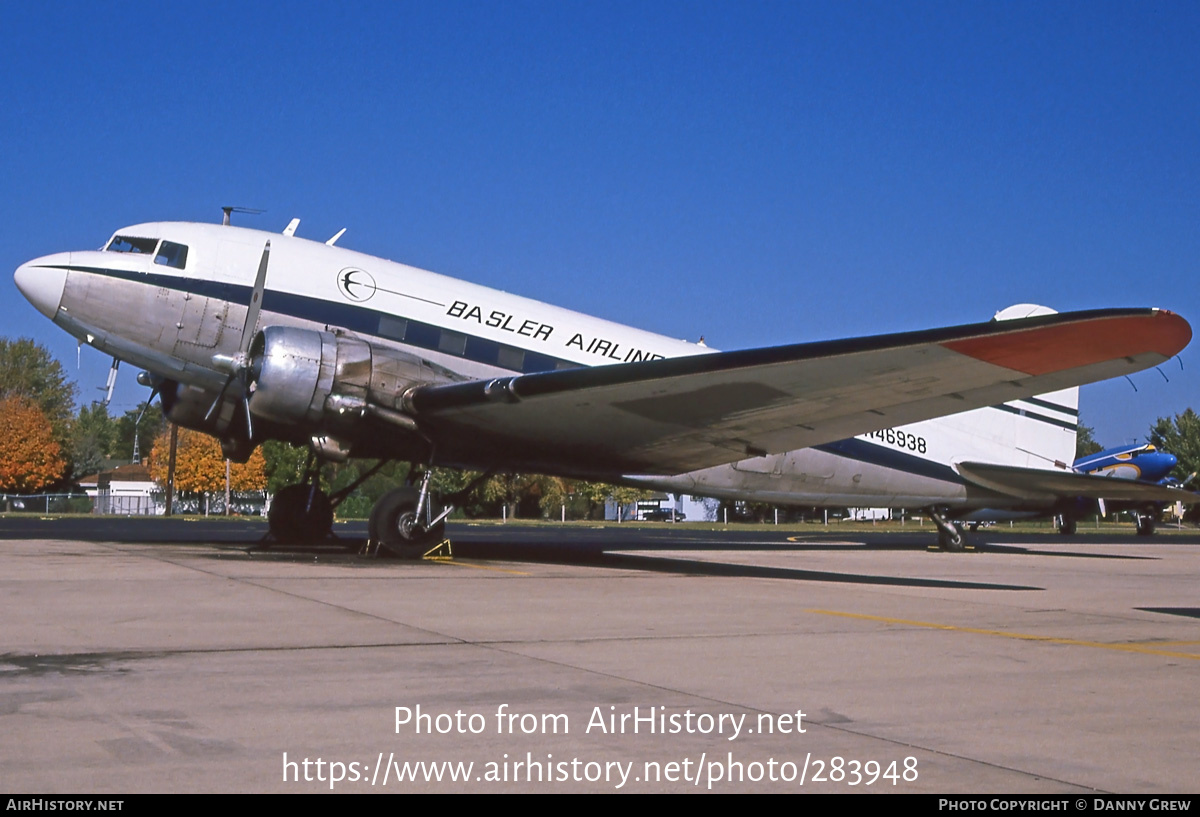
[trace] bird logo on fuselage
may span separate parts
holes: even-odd
[[[375,294],[377,287],[374,277],[364,270],[357,268],[344,268],[337,274],[337,283],[339,291],[347,298],[353,301],[362,302],[370,299]]]

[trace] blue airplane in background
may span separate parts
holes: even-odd
[[[1169,475],[1178,463],[1178,458],[1172,454],[1160,451],[1152,444],[1142,444],[1108,449],[1077,459],[1073,465],[1075,471],[1104,478],[1127,480],[1146,485],[1154,485],[1177,489],[1184,489],[1197,474],[1192,474],[1182,481]],[[1130,501],[1109,502],[1107,508],[1105,498],[1096,498],[1096,506],[1102,516],[1108,511],[1131,511],[1138,523],[1138,535],[1151,535],[1164,507],[1164,503],[1143,505]],[[1060,519],[1059,528],[1065,534],[1073,533],[1074,523],[1073,518],[1070,523],[1071,530],[1067,530],[1064,522]],[[1087,506],[1087,500],[1080,497],[1078,504]]]
[[[1160,451],[1152,443],[1112,448],[1076,459],[1070,468],[1060,463],[1060,470],[1017,469],[1003,466],[968,464],[974,480],[1013,493],[1023,491],[1031,495],[1057,495],[1059,499],[1052,512],[1059,532],[1067,536],[1076,533],[1078,518],[1098,512],[1102,516],[1112,513],[1129,512],[1135,517],[1138,536],[1152,535],[1165,507],[1175,502],[1195,503],[1198,495],[1187,489],[1195,474],[1181,481],[1169,475],[1179,462],[1175,455]],[[1034,518],[1045,513],[1013,511],[1002,509],[985,509],[967,514],[962,520],[975,529],[980,523]]]
[[[1172,454],[1158,451],[1153,444],[1144,444],[1108,449],[1076,459],[1073,465],[1074,471],[1106,477],[1136,480],[1161,484],[1180,485],[1179,481],[1168,476],[1178,463],[1177,457]]]

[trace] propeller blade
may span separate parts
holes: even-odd
[[[253,432],[252,417],[252,413],[250,408],[248,396],[243,396],[242,403],[244,411],[246,424],[246,435],[247,439],[253,440],[254,436]]]
[[[245,359],[249,353],[249,348],[257,329],[263,296],[271,246],[269,239],[265,245],[258,269],[239,346],[239,350],[243,357],[242,366],[247,365]]]
[[[156,384],[152,387],[150,395],[142,405],[134,424],[135,428],[139,425],[146,412],[159,392],[159,385]]]
[[[211,421],[236,381],[240,387],[235,397],[242,405],[245,413],[247,438],[253,438],[253,428],[249,403],[250,391],[250,347],[257,330],[265,288],[271,245],[269,239],[265,244],[256,276],[236,356],[214,355],[213,362],[215,367],[230,372],[205,416],[205,422]]]
[[[238,371],[229,375],[219,392],[216,398],[205,415],[204,420],[206,423],[210,421],[223,401],[229,387],[238,376]]]

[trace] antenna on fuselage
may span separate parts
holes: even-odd
[[[231,223],[231,214],[235,212],[240,213],[257,215],[265,212],[265,210],[235,206],[222,206],[223,217],[222,226],[229,226]]]

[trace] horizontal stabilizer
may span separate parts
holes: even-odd
[[[956,469],[963,478],[976,485],[1007,495],[1031,500],[1044,499],[1049,495],[1067,498],[1080,497],[1118,502],[1173,502],[1180,501],[1189,504],[1200,502],[1200,495],[1180,488],[1133,480],[1077,473],[1073,471],[1038,469],[971,462],[958,463]]]

